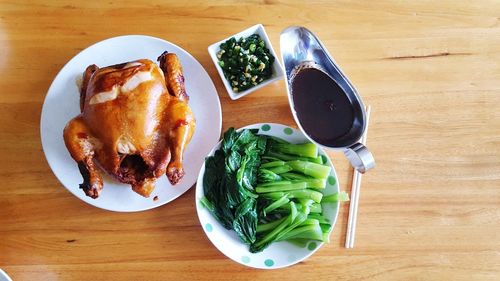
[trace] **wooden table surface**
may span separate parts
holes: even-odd
[[[301,280],[500,280],[500,3],[496,1],[335,1],[293,2],[269,0],[244,3],[225,1],[207,4],[203,1],[168,2],[163,1],[17,1],[2,0],[0,8],[0,266],[16,280],[205,280],[281,280],[285,278]],[[356,87],[366,103],[373,106],[368,145],[376,157],[377,167],[363,178],[356,243],[354,250],[343,248],[349,204],[343,205],[330,242],[305,262],[280,270],[254,270],[232,262],[212,246],[198,223],[194,205],[194,188],[173,202],[153,210],[135,213],[115,213],[92,207],[73,196],[58,182],[45,160],[40,141],[39,126],[41,108],[48,88],[61,67],[81,50],[100,40],[124,34],[145,34],[169,40],[189,51],[206,69],[218,90],[223,112],[223,129],[259,122],[276,122],[296,127],[289,109],[283,80],[237,101],[230,100],[207,53],[207,46],[256,23],[263,23],[275,48],[279,52],[279,33],[289,25],[305,25],[319,36]],[[342,190],[350,191],[352,171],[342,153],[332,152],[331,156],[338,172]]]

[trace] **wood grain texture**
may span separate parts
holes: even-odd
[[[496,1],[254,1],[183,2],[151,1],[15,1],[2,0],[0,5],[0,177],[2,185],[0,195],[0,266],[16,280],[214,280],[283,280],[283,275],[303,280],[500,280],[500,43],[500,3]],[[289,25],[305,25],[319,36],[369,105],[373,107],[368,144],[377,159],[377,168],[363,177],[356,242],[354,250],[343,249],[348,205],[343,206],[330,244],[326,245],[307,261],[286,269],[270,271],[249,269],[230,261],[213,247],[203,233],[195,213],[193,189],[171,203],[151,211],[128,214],[108,212],[89,206],[66,191],[53,175],[44,158],[39,135],[40,112],[47,89],[60,68],[79,51],[100,40],[123,34],[145,34],[166,39],[184,48],[200,61],[214,81],[222,103],[224,129],[260,122],[276,122],[295,126],[288,105],[282,80],[237,101],[230,100],[206,51],[208,45],[256,23],[263,23],[274,46],[279,52],[279,32]],[[349,190],[352,172],[342,154],[332,152],[342,189]]]

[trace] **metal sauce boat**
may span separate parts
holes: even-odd
[[[292,113],[297,124],[310,141],[322,147],[343,151],[353,167],[363,173],[375,166],[375,160],[370,152],[360,141],[367,125],[365,108],[361,99],[356,90],[340,69],[318,38],[306,28],[293,26],[286,29],[281,33],[280,41],[282,61],[285,69],[286,83],[286,87]],[[322,145],[309,136],[302,126],[296,112],[292,96],[291,85],[294,76],[302,69],[311,67],[321,71],[329,76],[343,91],[350,101],[354,114],[354,121],[352,127],[346,135],[342,137],[342,141],[335,145],[329,146]],[[332,120],[332,126],[335,126],[335,120]]]

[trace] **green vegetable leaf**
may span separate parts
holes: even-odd
[[[234,143],[231,149],[236,150],[240,150],[247,144],[255,140],[257,140],[257,136],[254,135],[251,130],[247,129],[245,129],[240,132],[238,137]]]
[[[222,150],[227,154],[231,148],[238,137],[238,133],[236,132],[234,128],[229,128],[224,134],[222,145]]]
[[[241,161],[241,156],[237,151],[231,150],[229,153],[229,154],[225,160],[226,164],[226,168],[228,173],[233,173],[237,171],[239,169]]]
[[[249,245],[255,242],[256,238],[257,219],[256,204],[256,200],[252,198],[248,198],[241,203],[238,207],[235,212],[235,218],[233,222],[233,228],[243,242]]]

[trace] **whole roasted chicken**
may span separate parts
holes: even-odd
[[[147,198],[155,187],[155,180],[166,173],[171,184],[176,185],[184,175],[182,163],[184,150],[191,139],[195,128],[195,118],[188,104],[188,96],[185,89],[182,67],[176,54],[165,52],[158,58],[160,66],[150,60],[144,59],[101,68],[95,65],[88,66],[84,73],[80,91],[80,114],[71,120],[64,129],[65,144],[73,159],[77,162],[83,181],[80,187],[88,197],[97,198],[103,188],[103,181],[97,165],[122,183],[130,184],[133,190]]]

